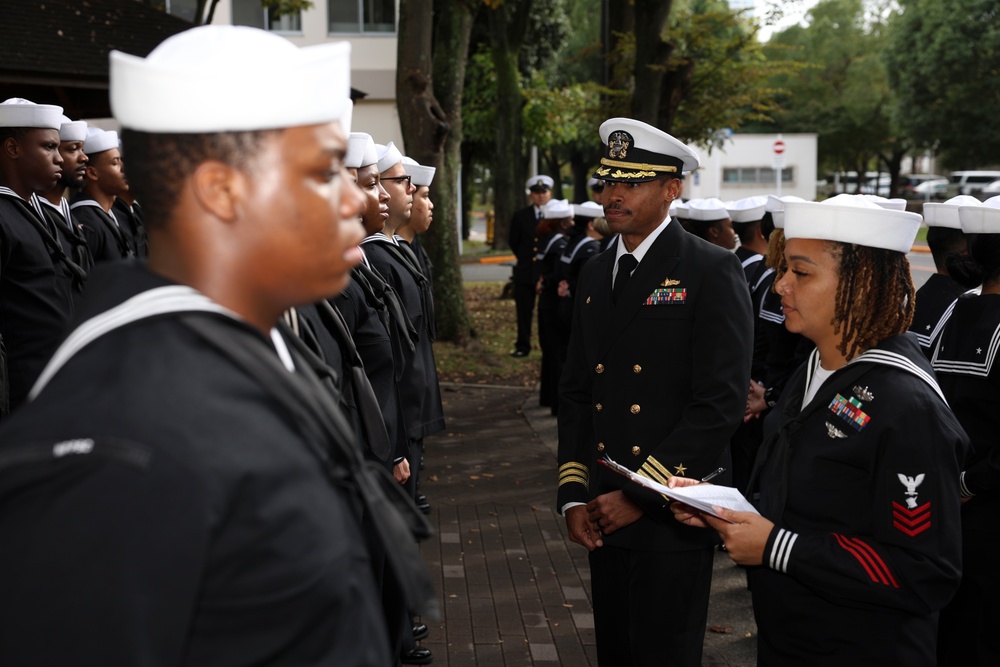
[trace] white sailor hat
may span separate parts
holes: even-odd
[[[392,167],[402,162],[402,153],[395,147],[394,143],[390,141],[387,145],[376,144],[376,150],[378,157],[377,161],[379,172],[383,173]]]
[[[602,205],[592,201],[588,201],[581,204],[573,204],[573,215],[576,216],[591,218],[595,218],[604,216],[604,210]]]
[[[861,197],[880,206],[885,209],[901,211],[906,210],[906,199],[894,198],[890,199],[878,195],[870,194],[862,194]]]
[[[587,188],[590,189],[599,188],[603,188],[604,184],[603,180],[596,178],[592,177],[587,180]]]
[[[85,121],[81,120],[77,121],[73,121],[65,116],[61,117],[62,122],[59,129],[60,137],[60,141],[85,141],[87,135],[88,125]]]
[[[688,206],[687,219],[707,222],[727,219],[729,216],[728,210],[723,202],[717,198],[712,197],[703,199],[693,199],[688,202]]]
[[[786,239],[805,238],[840,242],[907,253],[911,248],[921,221],[919,214],[882,208],[878,205],[858,195],[841,194],[821,202],[784,202],[784,232]]]
[[[539,191],[550,190],[553,188],[554,182],[552,178],[546,175],[540,174],[527,179],[525,186],[526,189],[532,191]]]
[[[959,195],[942,202],[928,202],[923,205],[923,214],[924,222],[929,226],[957,229],[963,229],[959,215],[959,207],[978,207],[981,203],[979,199],[969,195]]]
[[[1000,196],[995,196],[981,203],[974,205],[963,205],[958,208],[958,212],[963,232],[967,234],[1000,234]]]
[[[772,220],[776,229],[784,229],[784,204],[790,202],[805,202],[806,200],[796,196],[790,195],[782,197],[778,197],[773,195],[768,195],[765,209],[772,214]]]
[[[689,204],[691,200],[685,202],[678,198],[671,203],[668,213],[672,217],[682,218],[687,219],[689,208]]]
[[[760,221],[766,212],[767,196],[750,196],[727,204],[726,208],[733,223],[746,223]]]
[[[115,148],[119,148],[120,143],[117,131],[108,131],[95,127],[88,127],[87,134],[83,147],[83,151],[90,156]]]
[[[299,48],[283,37],[263,30],[241,26],[209,25],[193,28],[165,39],[145,59],[113,50],[110,54],[110,98],[113,114],[123,127],[152,133],[204,133],[265,130],[338,122],[346,136],[350,129],[350,45],[345,42],[330,42]]]
[[[370,134],[359,132],[352,132],[348,138],[348,146],[344,161],[345,167],[355,168],[359,168],[371,165],[377,163],[378,159],[375,144],[373,139]]]
[[[38,104],[23,98],[9,98],[0,104],[0,127],[32,128],[51,129],[59,130],[62,124],[63,108],[55,105]]]
[[[565,199],[558,200],[556,199],[551,199],[543,205],[541,209],[542,217],[548,219],[561,219],[574,217],[574,210],[570,203]]]
[[[411,177],[411,181],[414,186],[430,186],[433,180],[437,168],[422,165],[407,156],[403,156],[402,161],[404,167],[405,173]]]
[[[700,163],[698,155],[688,146],[665,132],[643,122],[627,118],[612,118],[601,124],[599,132],[606,149],[594,176],[608,181],[639,182],[653,180],[662,176],[681,177],[682,173],[696,169]]]

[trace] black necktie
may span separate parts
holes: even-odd
[[[638,265],[638,260],[631,254],[624,254],[619,258],[617,266],[617,272],[613,287],[612,298],[613,306],[617,301],[632,273]]]

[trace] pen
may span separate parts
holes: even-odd
[[[707,482],[713,479],[724,472],[726,468],[720,467],[705,477],[700,480],[700,482]]]

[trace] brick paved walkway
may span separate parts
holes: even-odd
[[[421,548],[442,600],[443,618],[429,622],[430,636],[421,643],[434,652],[434,665],[451,667],[556,665],[579,666],[596,665],[587,551],[567,539],[564,520],[555,512],[555,420],[536,407],[533,393],[519,388],[452,385],[442,387],[448,430],[426,441],[426,462],[420,485],[433,507],[430,518],[437,532]],[[724,554],[718,554],[708,626],[717,628],[706,637],[705,667],[726,665],[748,667],[755,664],[754,627],[743,575]]]

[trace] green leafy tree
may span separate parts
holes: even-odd
[[[755,125],[754,130],[786,132],[817,132],[820,167],[828,171],[852,170],[862,174],[875,165],[881,164],[891,175],[893,189],[898,179],[901,161],[911,146],[906,134],[898,125],[893,114],[896,98],[890,86],[884,55],[887,45],[883,4],[860,0],[825,0],[810,9],[808,26],[794,26],[774,35],[765,48],[767,58],[795,64],[768,77],[769,85],[784,92],[772,123]]]
[[[946,3],[933,0],[902,0],[900,12],[890,21],[890,46],[885,55],[891,86],[899,100],[896,114],[899,124],[923,147],[935,149],[950,166],[973,168],[1000,162],[1000,88],[997,84],[1000,73],[1000,5],[994,0],[951,0]]]

